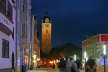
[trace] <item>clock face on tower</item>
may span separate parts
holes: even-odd
[[[49,19],[47,17],[45,20],[46,23],[49,23]]]

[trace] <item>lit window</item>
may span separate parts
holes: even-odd
[[[48,33],[48,29],[46,29],[46,33]]]

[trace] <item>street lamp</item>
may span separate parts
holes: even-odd
[[[104,72],[106,72],[105,60],[106,52],[106,45],[103,45],[103,49],[104,59]]]
[[[74,59],[76,62],[77,57],[78,56],[74,55]]]
[[[85,66],[85,70],[86,68],[86,60],[87,54],[85,50],[84,54]]]
[[[86,60],[87,54],[85,50],[84,54],[84,58],[86,62]]]

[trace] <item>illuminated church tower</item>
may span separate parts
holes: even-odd
[[[46,11],[45,16],[42,21],[42,52],[48,54],[50,52],[51,48],[51,20],[48,16],[48,11],[47,13]]]

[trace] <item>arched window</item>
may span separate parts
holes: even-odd
[[[48,29],[46,29],[46,33],[48,33]]]

